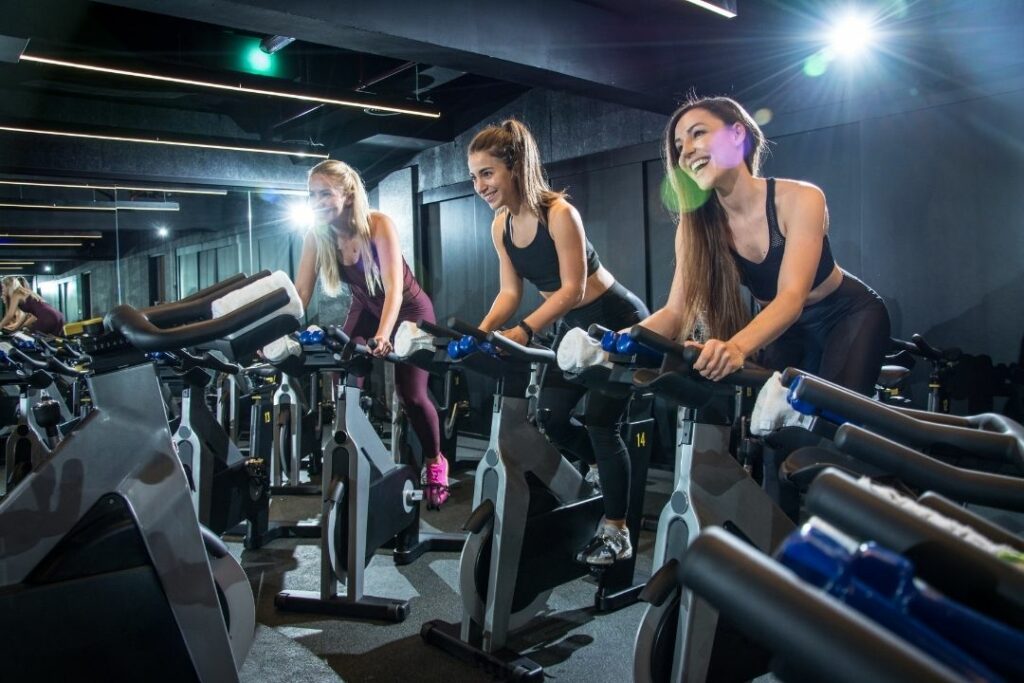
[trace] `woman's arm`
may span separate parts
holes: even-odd
[[[478,326],[482,330],[489,333],[505,324],[517,310],[522,298],[522,280],[512,264],[504,245],[503,238],[504,223],[503,214],[493,221],[491,230],[492,240],[499,259],[499,273],[500,283],[499,290],[488,313]]]
[[[295,280],[295,286],[305,311],[308,306],[315,288],[318,271],[316,239],[312,231],[307,231],[304,237],[298,270]]]
[[[827,226],[827,211],[824,193],[814,185],[793,183],[783,197],[780,192],[779,218],[786,227],[786,243],[778,280],[776,297],[746,326],[727,341],[711,340],[706,344],[694,368],[710,379],[717,380],[741,368],[745,358],[778,338],[799,318],[812,287],[822,250]]]
[[[18,329],[24,324],[24,320],[28,315],[20,309],[20,304],[24,296],[17,293],[11,295],[8,301],[4,316],[0,322],[0,327],[7,329],[14,330]]]
[[[38,319],[33,315],[27,313],[22,316],[9,327],[10,331],[16,331],[29,326]]]
[[[385,295],[381,316],[375,336],[378,345],[374,350],[375,355],[382,356],[391,351],[390,337],[400,311],[403,300],[403,276],[404,272],[401,248],[397,231],[392,220],[381,212],[372,212],[371,217],[371,231],[373,243],[376,247],[380,263],[380,273]]]

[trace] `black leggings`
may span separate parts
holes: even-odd
[[[788,367],[795,367],[866,395],[872,395],[884,357],[890,345],[890,321],[888,312],[881,297],[858,279],[844,272],[844,279],[837,289],[819,302],[804,308],[798,320],[783,335],[766,347],[761,358],[762,364],[771,369],[782,370]]]
[[[625,519],[629,501],[630,479],[630,464],[628,452],[621,435],[628,399],[609,396],[599,391],[588,391],[584,386],[567,381],[556,368],[548,368],[539,400],[539,408],[551,410],[546,429],[549,439],[560,448],[589,463],[596,462],[600,476],[606,519]],[[560,325],[559,341],[564,332],[573,327],[587,328],[594,323],[616,330],[638,323],[650,314],[641,299],[617,282],[594,302],[568,312]],[[586,428],[571,420],[571,412],[585,392],[587,396],[583,417]]]

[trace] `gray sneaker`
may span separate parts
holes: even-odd
[[[586,563],[593,566],[609,566],[617,561],[631,558],[633,553],[628,528],[621,528],[610,526],[603,526],[599,537],[601,542],[594,547],[585,559]]]
[[[585,482],[591,486],[594,490],[596,494],[601,492],[601,486],[598,467],[590,467],[587,472],[584,478]]]

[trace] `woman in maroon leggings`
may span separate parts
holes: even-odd
[[[63,314],[48,304],[24,284],[21,278],[14,276],[7,276],[2,279],[3,298],[6,308],[0,327],[13,332],[24,327],[31,332],[37,332],[56,336],[62,334],[65,321]]]
[[[393,221],[386,214],[370,210],[363,182],[354,169],[337,160],[327,160],[313,167],[308,175],[309,202],[315,213],[315,227],[306,234],[295,285],[305,307],[309,304],[318,276],[325,295],[338,296],[343,282],[349,286],[353,301],[343,328],[352,337],[375,341],[374,355],[382,356],[392,351],[392,339],[397,323],[403,321],[436,320],[432,302],[416,280],[402,255],[398,235]],[[438,509],[448,498],[448,462],[440,451],[439,422],[437,412],[427,393],[428,372],[400,363],[395,369],[395,384],[399,400],[423,447],[425,464],[422,479],[430,508]]]

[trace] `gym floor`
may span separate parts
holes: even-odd
[[[270,681],[375,681],[412,680],[428,682],[491,681],[490,675],[423,642],[419,634],[421,624],[436,618],[455,623],[461,618],[461,601],[457,590],[459,553],[429,553],[410,565],[396,568],[387,552],[378,552],[366,572],[366,594],[410,599],[410,616],[402,623],[373,622],[281,612],[274,607],[274,596],[282,589],[319,590],[319,542],[311,539],[279,539],[256,551],[245,551],[240,541],[228,538],[229,545],[250,577],[257,608],[257,636],[242,672],[243,682]],[[541,665],[549,678],[567,681],[631,681],[633,642],[645,605],[636,604],[613,613],[599,614],[592,608],[595,585],[588,576],[555,589],[549,600],[549,611],[528,624],[509,644]],[[458,532],[471,510],[473,490],[473,467],[453,473],[452,495],[441,511],[423,513],[425,529]],[[272,519],[317,521],[319,497],[281,497],[272,502]],[[648,514],[658,515],[672,484],[667,476],[651,478],[644,507]],[[644,577],[649,574],[654,541],[654,532],[641,532],[637,567]],[[480,454],[460,446],[459,459],[478,459]]]

